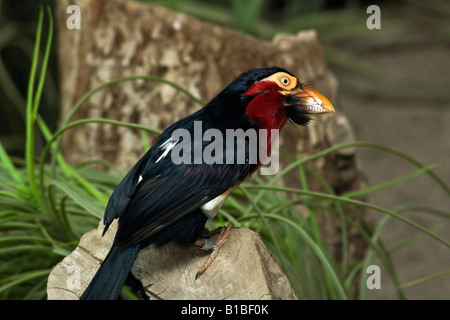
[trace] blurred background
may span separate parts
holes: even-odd
[[[388,1],[342,0],[227,0],[208,1],[194,0],[161,0],[147,2],[163,6],[270,41],[278,33],[293,33],[307,29],[316,29],[329,66],[339,81],[339,98],[335,108],[346,115],[352,126],[357,140],[377,143],[403,152],[425,165],[436,164],[434,171],[443,181],[450,184],[450,100],[448,92],[450,81],[450,2],[443,0],[422,1],[418,0]],[[23,156],[25,141],[25,102],[39,7],[44,4],[54,7],[54,1],[20,0],[0,0],[0,141],[10,155]],[[450,299],[450,249],[423,235],[414,229],[391,218],[382,231],[381,236],[396,266],[400,283],[407,285],[404,290],[407,299]],[[369,202],[388,208],[392,208],[413,204],[449,210],[449,196],[427,175],[422,176],[389,189],[371,194]],[[386,153],[360,148],[358,152],[361,171],[369,185],[375,185],[414,171],[414,167]],[[54,130],[58,124],[59,97],[57,43],[53,44],[40,111],[47,124]],[[423,213],[406,212],[407,217],[434,231],[448,241],[450,237],[450,220]],[[381,271],[382,279],[381,289],[369,291],[367,299],[398,299],[391,281]],[[370,15],[366,11],[370,4],[377,4],[381,10],[381,29],[368,30],[366,22]],[[373,213],[374,223],[381,218],[379,213]],[[36,141],[38,148],[44,145],[37,136]],[[417,284],[410,282],[424,278],[430,278]]]

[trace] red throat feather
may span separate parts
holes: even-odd
[[[276,90],[269,90],[261,93],[250,101],[246,108],[246,114],[256,124],[255,129],[267,129],[267,139],[259,142],[259,147],[268,158],[271,154],[272,140],[278,137],[279,132],[286,123],[287,119],[283,104],[284,96]],[[278,131],[273,132],[272,132],[273,128]],[[276,132],[276,136],[272,137],[272,136]],[[261,164],[259,162],[258,169]]]
[[[258,125],[258,129],[266,129],[270,131],[270,129],[276,129],[280,130],[285,125],[287,118],[285,111],[283,109],[284,107],[283,102],[284,96],[276,90],[269,90],[271,91],[266,91],[258,95],[250,101],[246,108],[245,114]]]

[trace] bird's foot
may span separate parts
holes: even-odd
[[[202,250],[211,250],[209,257],[199,270],[196,275],[195,279],[197,280],[209,267],[218,255],[220,249],[223,245],[228,237],[233,223],[229,223],[226,228],[220,228],[212,231],[211,234],[217,234],[216,230],[220,230],[219,236],[216,242],[209,239],[205,238],[198,239],[194,244]]]

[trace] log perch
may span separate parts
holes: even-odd
[[[177,300],[185,299],[194,300],[221,300],[225,299],[244,300],[296,299],[296,295],[291,287],[288,279],[275,259],[265,246],[258,234],[246,228],[232,228],[229,236],[212,265],[195,281],[195,275],[207,258],[207,253],[201,252],[193,245],[181,245],[173,242],[158,248],[153,245],[141,250],[132,268],[131,273],[142,285],[146,298],[152,299]],[[47,290],[49,300],[75,300],[79,298],[92,279],[111,247],[116,227],[116,223],[108,231],[104,237],[100,236],[104,226],[101,222],[98,228],[87,233],[83,236],[77,248],[59,264],[54,267],[48,279]]]

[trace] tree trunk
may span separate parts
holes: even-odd
[[[153,75],[174,82],[206,103],[239,74],[252,68],[276,65],[287,69],[296,75],[304,82],[314,81],[314,87],[328,97],[337,109],[337,115],[316,117],[309,127],[295,127],[287,124],[280,136],[280,149],[301,157],[312,154],[336,144],[353,140],[352,131],[337,102],[337,81],[328,69],[314,30],[301,31],[294,35],[279,34],[270,43],[235,31],[199,21],[188,16],[155,6],[124,0],[62,0],[57,2],[59,34],[59,47],[62,99],[61,119],[65,118],[73,106],[85,93],[101,84],[120,77],[140,75]],[[140,80],[120,83],[101,90],[91,97],[76,113],[74,119],[87,118],[106,118],[140,124],[162,130],[177,120],[197,110],[199,106],[183,94],[164,84]],[[141,133],[136,130],[100,124],[90,124],[71,129],[64,136],[62,147],[66,159],[75,164],[89,159],[105,159],[126,172],[144,152]],[[324,177],[337,194],[360,188],[360,181],[356,164],[354,149],[345,149],[309,163],[314,170]],[[339,260],[342,246],[338,218],[330,213],[316,212],[322,234],[332,253]],[[349,232],[349,261],[359,261],[363,256],[366,244],[357,232]],[[81,29],[67,29],[66,22],[70,15],[65,10],[73,3],[81,8]],[[281,181],[285,186],[300,187],[299,177],[293,173]],[[310,189],[320,191],[323,187],[315,180],[311,178]],[[156,136],[150,136],[151,142],[155,142]]]

